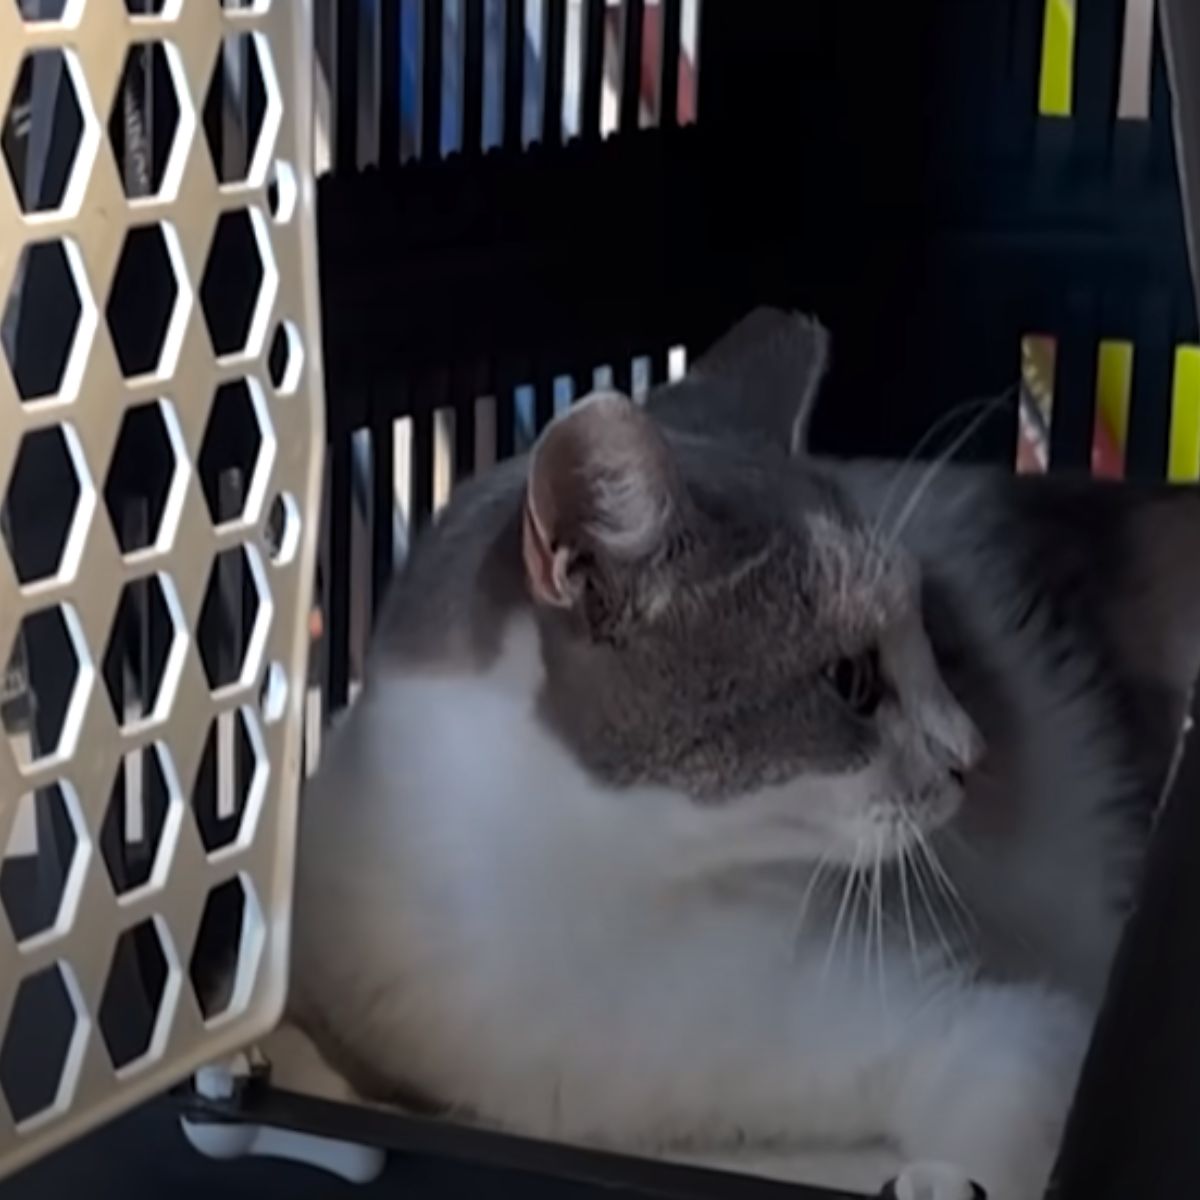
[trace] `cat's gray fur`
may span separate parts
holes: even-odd
[[[517,459],[464,486],[413,555],[382,628],[375,669],[384,677],[486,673],[504,655],[505,631],[522,614],[537,625],[544,675],[537,698],[540,720],[617,804],[665,789],[717,810],[804,774],[849,774],[887,749],[896,788],[937,816],[933,842],[968,919],[932,905],[911,914],[897,862],[879,863],[880,949],[913,940],[964,980],[1042,982],[1092,1007],[1100,995],[1152,812],[1167,771],[1200,655],[1200,562],[1196,497],[1164,489],[1107,488],[1076,480],[1016,480],[1002,472],[797,459],[829,344],[815,322],[762,311],[744,324],[680,384],[650,398],[651,419],[599,403],[539,445],[539,462]],[[355,964],[336,943],[357,914],[342,910],[335,834],[319,819],[302,848],[295,1011],[345,1065],[371,1063],[361,1075],[394,1093],[403,1086],[527,1129],[515,1076],[511,1113],[424,1061],[413,1041],[410,1073],[379,1066],[379,1059],[406,1061],[379,1037],[423,1037],[378,1013],[431,985],[435,969],[417,966],[437,946],[438,931],[425,914],[414,947],[377,945],[370,1004],[350,1002]],[[790,860],[784,840],[777,860],[765,846],[713,876],[734,906],[764,890],[803,899],[816,929],[840,925],[839,893],[822,894],[811,863]],[[880,644],[894,697],[887,720],[862,719],[835,702],[825,668]],[[597,516],[598,499],[626,469],[647,489],[656,516],[654,537],[630,551]],[[361,765],[377,750],[348,728],[339,753],[360,787],[387,787]],[[661,1119],[687,1143],[703,1139],[704,1129],[687,1130],[689,1099]],[[621,461],[590,476],[592,447],[609,438]],[[596,1120],[562,1121],[567,1136],[609,1137]],[[1024,1184],[1001,1177],[997,1194],[1025,1200]],[[531,508],[534,526],[554,526],[529,558]],[[1072,1049],[1053,1105],[1069,1092]],[[596,988],[618,986],[596,959]],[[488,1057],[486,1039],[462,1051]],[[553,1022],[554,988],[542,995]],[[919,480],[921,502],[904,510]],[[507,1037],[499,1015],[489,1036]],[[987,753],[977,765],[976,728]]]

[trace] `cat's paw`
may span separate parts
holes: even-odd
[[[953,1008],[944,1011],[939,1036],[925,1044],[913,1059],[895,1110],[899,1144],[913,1160],[935,1159],[962,1165],[964,1172],[979,1183],[990,1200],[1039,1200],[1045,1193],[1090,1029],[1085,1014],[1067,999],[1032,987],[981,985],[952,997]]]
[[[885,1193],[886,1200],[982,1200],[984,1193],[961,1169],[946,1164],[934,1162],[921,1162],[907,1165]]]

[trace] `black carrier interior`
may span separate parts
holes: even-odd
[[[1046,0],[702,0],[693,93],[680,80],[682,0],[620,2],[615,130],[603,128],[602,84],[610,69],[604,0],[582,0],[576,27],[565,0],[541,0],[541,57],[532,62],[525,40],[527,0],[317,0],[313,33],[330,159],[317,187],[328,428],[327,478],[311,680],[327,718],[349,703],[374,613],[406,545],[396,508],[396,445],[411,446],[409,511],[414,527],[431,518],[435,496],[435,431],[450,428],[453,477],[521,449],[564,399],[588,392],[599,368],[625,390],[664,382],[676,347],[693,358],[750,308],[763,303],[817,313],[833,332],[833,365],[814,421],[814,450],[904,457],[938,419],[970,399],[1007,395],[959,452],[966,459],[1014,463],[1022,338],[1035,333],[1056,339],[1050,469],[1087,470],[1091,461],[1099,341],[1116,338],[1134,344],[1125,471],[1133,479],[1165,477],[1176,347],[1199,340],[1176,149],[1200,155],[1197,129],[1173,130],[1164,23],[1179,81],[1200,70],[1200,15],[1188,1],[1160,0],[1144,116],[1118,119],[1126,0],[1076,0],[1072,114],[1038,114]],[[1147,1200],[1188,1195],[1199,1175],[1200,957],[1194,942],[1200,899],[1200,768],[1192,756],[1160,821],[1140,905],[1130,927],[1063,1149],[1056,1195],[1064,1200]],[[437,1163],[456,1158],[479,1165],[487,1191],[580,1195],[614,1190],[648,1197],[818,1195],[803,1189],[603,1156],[278,1094],[259,1082],[229,1105],[189,1099],[193,1118],[256,1120],[386,1145]],[[146,486],[135,455],[104,496],[117,525],[136,538]],[[213,504],[236,498],[244,430],[232,417],[212,469]],[[148,601],[130,611],[128,688],[153,657],[158,617]],[[47,327],[30,315],[13,331],[11,358],[37,363]],[[137,93],[151,162],[161,86],[149,65]],[[47,470],[45,490],[5,516],[17,539],[54,500]],[[242,260],[234,252],[210,296],[214,313],[237,297]],[[563,128],[565,62],[578,54],[579,110]],[[235,618],[200,633],[217,659],[239,635]],[[658,111],[647,118],[637,87],[648,60],[658,76]],[[31,280],[26,314],[53,303],[54,279]],[[244,582],[233,568],[222,582],[227,610],[236,613]],[[134,329],[152,280],[123,300]],[[249,89],[237,120],[261,119],[261,98]],[[129,961],[130,1004],[136,1006],[140,965]],[[30,638],[29,663],[54,647]],[[204,114],[211,145],[223,118]]]

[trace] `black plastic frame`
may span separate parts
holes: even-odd
[[[362,1108],[270,1088],[264,1081],[251,1081],[239,1097],[235,1109],[236,1119],[315,1135],[378,1146],[397,1153],[485,1166],[507,1176],[517,1196],[521,1178],[541,1177],[594,1186],[598,1195],[616,1192],[643,1200],[864,1200],[856,1194],[810,1186],[786,1184],[748,1176],[587,1149],[464,1126],[440,1119],[415,1117],[371,1107]],[[188,1121],[229,1121],[230,1105],[210,1102],[190,1094],[182,1105]]]

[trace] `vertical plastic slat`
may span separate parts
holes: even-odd
[[[394,428],[390,414],[385,411],[376,415],[371,427],[372,455],[372,499],[371,506],[372,570],[372,621],[378,612],[394,567]]]
[[[470,368],[454,373],[453,382],[452,403],[455,416],[454,474],[455,486],[474,472],[476,452],[475,400],[481,393],[479,382],[482,373]]]
[[[639,126],[642,52],[644,15],[644,0],[625,0],[623,16],[623,54],[620,107],[620,128],[623,132],[636,130]]]
[[[580,132],[583,139],[595,139],[599,137],[603,79],[605,28],[605,0],[584,0],[583,35],[583,64],[581,86],[582,91]]]
[[[465,155],[477,154],[482,148],[484,49],[484,0],[463,0],[464,33],[462,105],[462,149]]]
[[[434,450],[433,409],[429,403],[432,392],[427,380],[423,380],[419,386],[413,418],[412,491],[412,523],[417,529],[426,523],[432,511],[433,503],[433,464]]]
[[[652,388],[657,388],[668,382],[669,370],[669,355],[666,347],[657,347],[652,352],[650,357],[651,361],[650,383]]]
[[[496,450],[497,460],[501,461],[512,456],[515,448],[515,418],[514,397],[515,375],[510,365],[502,362],[497,367],[495,375],[496,423]]]
[[[536,431],[539,435],[554,416],[554,385],[555,371],[550,367],[543,364],[539,369],[534,381],[535,393],[535,409]]]
[[[1073,113],[1075,155],[1091,162],[1106,158],[1115,125],[1119,89],[1124,23],[1124,0],[1089,0],[1086,4],[1076,5],[1075,74]]]
[[[1200,480],[1200,348],[1193,346],[1182,346],[1177,349],[1172,394],[1172,410],[1168,478],[1173,482],[1193,484]]]
[[[441,140],[442,86],[442,43],[444,19],[444,0],[424,0],[422,15],[421,101],[421,158],[426,161],[434,161],[440,157]]]
[[[522,125],[524,81],[525,23],[525,0],[508,0],[505,10],[505,43],[503,85],[503,143],[506,148],[513,150],[520,148],[522,141]]]
[[[352,476],[352,442],[350,433],[341,433],[334,438],[328,452],[328,467],[330,474],[329,545],[329,574],[326,579],[328,606],[326,629],[329,659],[329,712],[336,712],[345,706],[348,700],[350,665],[350,596],[351,574]]]
[[[358,90],[359,68],[359,0],[337,0],[336,23],[336,55],[334,164],[338,174],[352,174],[357,168]]]
[[[618,391],[627,396],[631,394],[632,388],[632,364],[630,354],[622,350],[615,356],[612,370],[613,378],[613,387]]]
[[[1157,179],[1175,179],[1175,155],[1173,109],[1162,35],[1161,17],[1155,24],[1155,37],[1152,51],[1150,109],[1151,137],[1150,151],[1151,167]]]
[[[1137,335],[1135,345],[1129,433],[1126,455],[1126,477],[1132,480],[1159,481],[1166,477],[1170,433],[1172,374],[1174,351],[1171,342],[1171,306],[1165,294],[1153,294],[1143,298],[1138,307]]]
[[[1046,0],[1009,0],[1011,25],[1009,42],[1010,118],[1007,148],[1016,156],[1025,156],[1031,147],[1037,122],[1043,17]]]
[[[659,120],[661,127],[672,128],[678,124],[678,91],[681,42],[682,0],[662,0],[660,18],[661,51]]]
[[[400,122],[401,104],[401,21],[400,16],[401,0],[380,0],[380,102],[379,125],[380,134],[379,163],[382,169],[394,168],[399,163],[401,130]]]
[[[1094,308],[1087,297],[1074,293],[1068,302],[1065,326],[1061,331],[1057,347],[1053,406],[1050,434],[1050,463],[1052,468],[1090,469],[1092,438],[1095,415],[1097,341],[1095,335]]]
[[[545,25],[543,49],[545,66],[544,83],[543,129],[542,134],[544,144],[553,148],[562,143],[562,113],[564,77],[566,20],[566,0],[544,0],[544,15]]]

